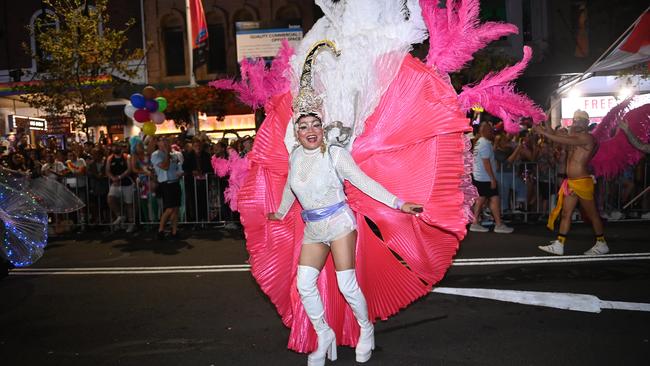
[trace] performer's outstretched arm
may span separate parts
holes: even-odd
[[[288,178],[284,188],[281,202],[279,207],[276,213],[269,214],[269,219],[283,219],[286,215],[293,204],[295,200],[295,196],[291,190]]]
[[[645,144],[630,130],[628,125],[626,121],[621,121],[619,126],[623,131],[627,137],[630,144],[639,150],[646,153],[650,153],[650,144]]]
[[[330,151],[336,169],[340,177],[347,180],[363,192],[374,199],[392,208],[400,209],[405,212],[415,214],[422,211],[422,205],[416,204],[409,202],[404,202],[384,188],[383,186],[365,174],[357,165],[348,151],[343,148],[337,147],[330,147]]]
[[[545,126],[539,125],[533,127],[534,131],[541,135],[546,136],[549,140],[565,145],[571,145],[575,146],[580,145],[588,145],[593,143],[593,137],[589,134],[582,134],[567,136],[560,135],[556,135],[554,131],[547,129]]]

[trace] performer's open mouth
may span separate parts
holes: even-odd
[[[306,135],[306,140],[311,143],[316,143],[318,139],[319,138],[315,135],[308,135],[307,137]]]

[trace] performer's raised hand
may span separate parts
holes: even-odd
[[[282,221],[282,219],[277,216],[275,212],[273,213],[268,213],[267,215],[267,219],[271,221]]]
[[[401,207],[401,211],[407,213],[412,214],[418,216],[418,214],[423,212],[423,205],[410,202],[405,202]]]

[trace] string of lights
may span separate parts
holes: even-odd
[[[0,226],[1,244],[2,251],[6,257],[14,266],[19,267],[29,266],[41,257],[47,242],[47,233],[48,217],[46,211],[29,195],[11,188],[0,183],[0,218],[2,222]]]

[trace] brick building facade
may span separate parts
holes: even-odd
[[[272,21],[277,20],[300,24],[305,31],[309,30],[314,23],[317,10],[313,0],[237,0],[233,1],[213,0],[202,0],[208,28],[210,50],[207,64],[196,70],[196,79],[200,81],[211,80],[222,74],[236,75],[238,68],[236,56],[235,23],[239,21]],[[185,0],[144,0],[145,30],[147,42],[147,59],[149,83],[156,84],[187,84],[189,77],[189,67],[185,19]]]
[[[18,1],[0,0],[0,84],[12,81],[24,81],[32,79],[29,74],[37,71],[37,65],[24,50],[23,45],[35,50],[36,45],[27,28],[31,25],[45,12],[52,12],[43,5],[42,0],[22,0]],[[133,17],[135,25],[129,30],[127,47],[133,49],[142,47],[143,41],[141,9],[140,1],[126,0],[110,0],[108,6],[108,11],[110,18],[108,27],[123,29],[126,22]],[[17,70],[23,71],[24,75],[20,76]],[[53,27],[59,24],[52,24]]]

